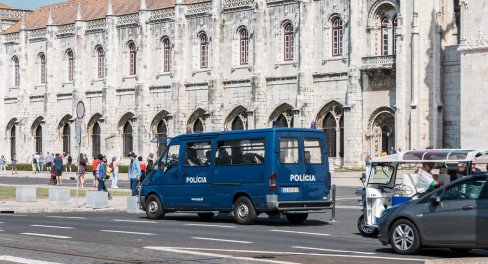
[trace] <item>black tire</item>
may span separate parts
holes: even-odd
[[[377,228],[372,228],[365,226],[364,219],[364,215],[361,215],[358,220],[357,225],[359,231],[362,236],[367,237],[375,237],[378,235],[379,231]]]
[[[473,249],[465,248],[450,248],[450,250],[457,254],[465,254],[471,251]]]
[[[238,198],[234,204],[234,215],[235,219],[238,224],[246,225],[250,225],[254,223],[255,223],[257,217],[255,209],[252,203],[248,197],[243,196]]]
[[[308,213],[301,213],[299,214],[285,214],[285,215],[287,219],[290,223],[295,225],[302,224],[308,217]]]
[[[413,223],[405,219],[397,220],[393,225],[389,235],[389,241],[394,251],[399,254],[408,255],[416,254],[420,250],[421,244],[420,237],[417,229]]]
[[[214,215],[214,213],[198,213],[198,216],[202,219],[208,220],[212,218]]]
[[[149,219],[153,219],[154,220],[163,218],[165,214],[165,212],[158,196],[154,194],[151,194],[146,200],[146,204],[145,209],[146,207],[146,214]]]

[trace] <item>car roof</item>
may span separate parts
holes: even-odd
[[[483,155],[488,155],[488,150],[479,150],[457,149],[427,149],[425,150],[412,150],[398,153],[382,157],[374,158],[371,162],[380,163],[408,163],[431,162],[472,162],[476,160],[474,159]]]

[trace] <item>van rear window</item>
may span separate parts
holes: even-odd
[[[226,165],[255,165],[264,164],[265,150],[265,138],[260,138],[256,139],[249,139],[233,140],[217,141],[215,165],[219,166]]]
[[[185,167],[190,167],[209,166],[211,157],[211,142],[191,142],[186,144],[185,159]]]
[[[318,138],[304,138],[304,155],[305,163],[308,164],[323,164],[323,156],[322,141]]]
[[[299,163],[299,151],[298,138],[285,137],[281,137],[280,140],[280,163],[287,164],[295,164]]]

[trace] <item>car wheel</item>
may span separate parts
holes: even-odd
[[[290,223],[295,225],[300,224],[302,224],[308,217],[308,213],[302,213],[298,214],[285,214],[285,215],[287,219]]]
[[[257,217],[255,209],[252,203],[248,197],[243,196],[239,198],[238,198],[234,205],[234,215],[235,219],[238,224],[248,225],[253,224],[256,220]]]
[[[202,219],[208,220],[212,218],[214,215],[214,213],[198,213],[198,216]]]
[[[406,219],[402,219],[395,222],[390,233],[390,243],[393,249],[397,253],[407,255],[413,254],[417,253],[420,249],[420,237],[416,227],[413,223]]]
[[[359,218],[357,223],[358,229],[361,235],[365,237],[376,237],[378,234],[378,229],[373,227],[368,227],[365,225],[364,216],[365,215],[361,215]]]
[[[164,218],[165,213],[163,207],[160,200],[158,196],[154,194],[152,194],[147,198],[146,203],[146,214],[149,219],[154,219],[152,220]]]
[[[455,253],[459,254],[463,254],[467,253],[473,249],[465,248],[451,248],[449,249]]]

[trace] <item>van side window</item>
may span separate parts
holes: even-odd
[[[250,139],[217,141],[215,165],[255,165],[264,164],[265,150],[265,138],[260,138],[256,139]]]
[[[280,163],[287,164],[295,164],[299,163],[299,151],[298,138],[285,137],[281,137],[280,140]]]
[[[186,144],[185,159],[185,167],[190,167],[209,166],[211,157],[211,142],[191,142]]]
[[[180,146],[179,144],[177,145],[172,145],[168,147],[168,150],[166,156],[162,158],[166,158],[165,163],[165,171],[172,168],[177,166],[179,155]]]
[[[323,164],[323,156],[322,141],[318,138],[304,138],[304,159],[306,164]]]

